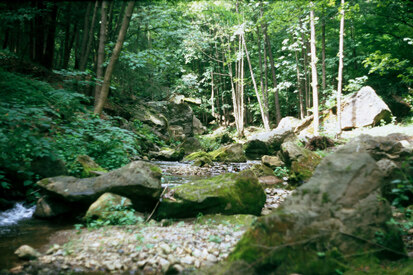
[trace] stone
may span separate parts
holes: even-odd
[[[100,166],[90,157],[86,155],[80,155],[76,158],[76,162],[80,163],[82,165],[83,169],[81,173],[81,177],[83,178],[90,177],[94,177],[102,174],[108,172],[106,169],[104,169]]]
[[[42,255],[38,252],[38,251],[31,247],[27,245],[21,245],[14,253],[20,258],[26,260],[31,260],[36,259]]]
[[[135,208],[142,211],[151,210],[157,202],[162,191],[161,182],[162,171],[155,165],[142,161],[135,161],[125,166],[97,177],[80,179],[73,177],[64,176],[44,179],[40,180],[36,184],[48,193],[51,197],[60,198],[69,203],[76,203],[76,207],[87,207],[96,200],[104,193],[108,192],[123,196],[127,196],[132,202]]]
[[[200,151],[202,148],[200,141],[197,138],[193,137],[188,137],[190,138],[186,138],[183,143],[180,144],[178,148],[183,150],[185,155],[188,155],[194,152]]]
[[[73,210],[71,206],[66,203],[61,201],[61,200],[48,196],[43,196],[37,200],[35,212],[33,214],[35,217],[40,218],[49,219],[47,218],[52,218],[65,214],[69,213],[74,211]]]
[[[132,203],[130,199],[111,193],[105,193],[99,197],[93,204],[91,204],[84,217],[85,220],[97,219],[106,220],[111,216],[115,216],[119,218],[125,217],[131,212],[126,210],[132,208]]]
[[[279,158],[275,156],[271,156],[265,155],[261,158],[263,164],[271,168],[272,169],[276,169],[274,168],[284,166],[284,162],[279,159]]]
[[[272,187],[283,183],[283,180],[271,175],[270,176],[266,176],[260,177],[258,179],[260,183],[263,187]]]
[[[179,125],[170,125],[168,129],[169,133],[169,134],[173,139],[178,140],[180,141],[185,139],[185,136],[183,127]]]
[[[209,165],[212,166],[213,164],[212,158],[211,155],[205,152],[201,151],[197,152],[195,152],[189,155],[184,158],[185,161],[193,161],[193,165],[196,166],[201,167]]]
[[[255,160],[259,159],[264,155],[266,155],[270,152],[266,143],[260,140],[255,139],[253,140],[249,140],[244,144],[244,148],[245,154],[248,159]]]
[[[47,156],[36,158],[36,159],[32,161],[30,171],[42,177],[53,177],[58,176],[67,175],[67,169],[63,160],[59,159],[55,156],[51,155],[53,156]]]
[[[172,148],[165,148],[157,152],[152,151],[150,152],[149,153],[152,159],[153,158],[158,160],[169,161],[180,161],[184,157],[185,151],[181,148],[174,149]]]
[[[214,151],[209,153],[212,158],[213,161],[224,162],[224,163],[235,162],[244,162],[246,161],[246,157],[244,153],[242,144],[236,143],[238,144],[233,144],[225,146],[222,147]]]
[[[201,135],[205,133],[207,129],[206,128],[196,116],[194,114],[193,119],[193,134],[196,135]]]
[[[259,215],[266,199],[265,192],[252,171],[247,170],[239,173],[233,173],[221,175],[206,179],[182,184],[172,188],[169,197],[161,200],[155,216],[159,219],[168,218],[173,218],[196,217],[199,213],[206,214],[220,213],[225,214],[248,214]]]
[[[369,126],[373,126],[377,124],[382,120],[389,122],[391,119],[391,112],[389,108],[380,97],[378,97],[375,91],[371,87],[367,86],[362,88],[356,93],[343,101],[342,110],[342,115],[341,124],[343,130],[349,129]]]
[[[390,205],[385,201],[376,199],[380,196],[383,183],[383,175],[373,158],[368,153],[340,153],[336,152],[324,158],[309,181],[296,189],[272,214],[259,218],[245,234],[229,257],[229,263],[240,261],[251,264],[257,273],[263,268],[277,274],[301,273],[308,269],[317,270],[319,274],[332,274],[338,266],[336,258],[345,259],[347,255],[353,255],[370,251],[381,250],[378,256],[383,257],[396,258],[403,257],[405,253],[404,246],[398,230],[387,222],[392,217]],[[316,253],[321,251],[325,254],[321,257]],[[378,240],[377,231],[383,237]]]

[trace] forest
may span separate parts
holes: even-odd
[[[413,3],[407,0],[306,0],[130,1],[38,1],[1,1],[0,7],[0,134],[0,250],[6,251],[0,258],[0,274],[130,274],[409,274],[413,268],[413,50]]]

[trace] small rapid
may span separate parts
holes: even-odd
[[[31,218],[35,210],[35,206],[28,207],[23,204],[25,203],[19,202],[15,204],[13,208],[7,210],[2,212],[0,212],[0,227],[12,225],[17,223],[22,220]]]

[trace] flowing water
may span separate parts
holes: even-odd
[[[50,221],[37,219],[32,217],[35,210],[35,206],[28,206],[21,202],[17,202],[13,208],[0,213],[0,274],[2,269],[9,269],[19,264],[23,263],[14,255],[14,251],[23,244],[29,245],[41,252],[45,252],[51,236],[58,231],[74,228],[75,220],[69,220],[65,218],[59,219],[54,219]],[[153,162],[163,170],[162,186],[172,186],[192,181],[198,179],[206,178],[227,172],[235,172],[244,170],[256,162],[225,164],[219,164],[207,169],[203,169],[201,174],[197,174],[198,171],[188,163],[159,161],[160,162]],[[62,244],[65,240],[60,240]]]

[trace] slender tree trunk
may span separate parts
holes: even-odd
[[[80,49],[78,52],[78,54],[76,56],[75,65],[75,69],[79,69],[80,68],[80,64],[85,54],[87,43],[88,35],[90,26],[89,23],[89,18],[91,10],[92,2],[88,2],[88,3],[85,15],[83,28],[83,32]]]
[[[277,87],[277,83],[275,69],[274,59],[272,54],[272,50],[270,40],[267,34],[266,30],[265,29],[264,34],[267,46],[270,63],[272,79],[274,91],[274,96],[276,115],[276,124],[278,125],[281,119],[281,114],[279,100],[279,93]]]
[[[122,14],[124,14],[127,4],[127,2],[126,1],[122,1],[122,4],[119,15],[114,28],[109,37],[110,37],[110,40],[112,40],[114,39],[116,34],[119,33],[120,27],[121,27],[122,19]]]
[[[214,102],[215,98],[214,91],[214,72],[212,69],[211,74],[211,96],[210,100],[211,104],[211,113],[214,118],[215,118],[215,109]]]
[[[135,1],[129,1],[123,18],[122,25],[120,29],[116,44],[104,76],[104,79],[99,98],[98,103],[95,107],[94,112],[96,114],[101,114],[109,92],[110,85],[112,73],[117,60],[119,57],[123,44],[129,24],[133,11]]]
[[[53,66],[54,52],[55,47],[54,42],[55,42],[56,24],[57,14],[58,8],[56,3],[52,4],[51,10],[49,14],[47,38],[46,40],[45,51],[43,55],[42,62],[43,60],[42,64],[47,68],[51,70]]]
[[[261,115],[265,130],[268,131],[270,130],[269,123],[265,116],[263,106],[260,95],[259,94],[255,79],[254,74],[252,69],[252,65],[250,59],[244,35],[242,35],[242,41],[245,52],[247,59],[252,80],[254,88],[259,105]]]
[[[299,105],[300,115],[300,119],[302,119],[304,118],[304,114],[303,97],[301,83],[300,73],[299,64],[298,54],[296,50],[295,52],[296,64],[297,83],[297,88],[299,95]]]
[[[326,40],[325,41],[326,27],[325,15],[323,12],[322,27],[322,89],[325,90],[326,88],[326,56],[325,52]]]
[[[343,68],[344,46],[344,31],[345,9],[345,1],[341,0],[341,8],[340,13],[341,17],[340,24],[340,29],[339,48],[339,52],[338,54],[339,58],[338,77],[337,98],[337,135],[340,136],[341,134],[342,129],[341,120],[341,100],[342,88],[343,76],[342,78],[343,72]]]
[[[101,19],[100,34],[98,51],[97,62],[97,72],[96,77],[97,79],[95,87],[95,105],[96,105],[100,97],[101,83],[103,76],[104,72],[103,63],[104,65],[105,55],[106,31],[107,23],[107,16],[108,0],[107,2],[106,0],[102,2],[101,13]]]
[[[311,7],[310,14],[311,36],[310,47],[311,45],[311,58],[312,80],[313,103],[313,108],[314,122],[313,120],[314,128],[314,136],[318,136],[319,134],[319,121],[318,98],[318,90],[317,85],[318,87],[317,74],[317,70],[316,66],[317,62],[316,51],[316,42],[314,17],[314,4],[312,0],[310,3]]]
[[[86,47],[84,53],[81,57],[80,65],[79,69],[83,72],[86,68],[86,66],[89,55],[93,40],[95,25],[97,12],[99,4],[99,1],[96,1],[92,18],[91,25],[89,31],[89,33],[86,40],[87,40]]]

